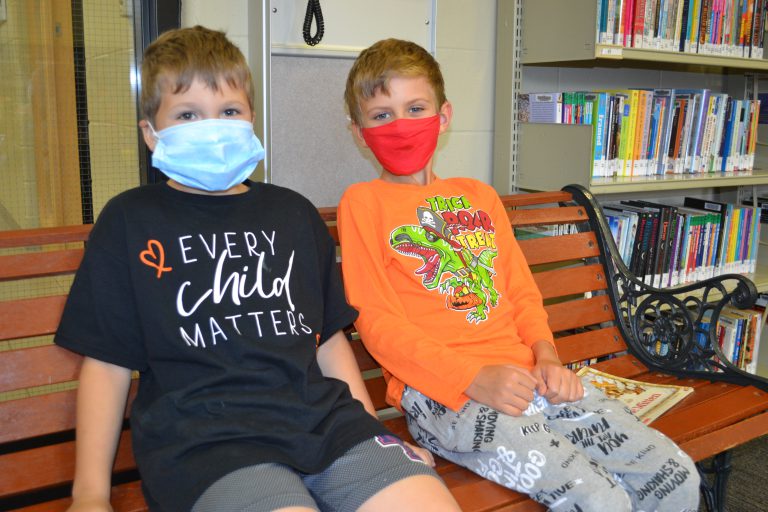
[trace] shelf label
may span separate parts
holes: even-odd
[[[622,55],[622,48],[618,47],[601,47],[600,50],[600,55],[603,56],[610,56],[621,57]]]

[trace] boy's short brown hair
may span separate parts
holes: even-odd
[[[361,52],[350,70],[346,83],[345,100],[349,115],[354,123],[361,127],[361,120],[360,99],[371,99],[379,91],[388,94],[389,81],[393,77],[413,77],[424,76],[433,88],[439,109],[446,101],[444,82],[439,65],[432,55],[423,48],[413,42],[395,39],[386,39],[377,42]]]
[[[253,110],[253,84],[249,68],[242,53],[223,33],[200,26],[190,28],[176,29],[165,32],[147,47],[144,53],[141,68],[141,78],[142,86],[140,103],[142,117],[152,122],[159,108],[163,92],[168,91],[175,94],[188,90],[194,80],[199,79],[216,92],[222,79],[231,87],[241,89],[246,92],[251,110]]]

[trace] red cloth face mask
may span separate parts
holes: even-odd
[[[384,169],[395,175],[402,176],[412,175],[424,168],[436,149],[440,125],[440,116],[436,115],[427,118],[411,119],[399,119],[381,126],[361,129],[362,137]]]

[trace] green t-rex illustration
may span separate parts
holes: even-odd
[[[497,306],[499,295],[493,284],[493,260],[497,255],[497,251],[485,249],[476,257],[466,248],[455,249],[448,241],[429,232],[419,226],[407,225],[399,227],[392,231],[389,243],[392,248],[403,255],[421,258],[425,264],[414,272],[422,277],[422,284],[426,289],[431,290],[439,287],[439,291],[448,295],[446,305],[449,309],[460,310],[470,310],[466,317],[469,322],[479,322],[487,319],[488,308]],[[445,272],[452,275],[441,282],[439,280]]]

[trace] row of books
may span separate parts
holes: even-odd
[[[649,285],[657,287],[668,287],[693,282],[727,273],[755,273],[759,240],[761,208],[720,202],[691,197],[686,197],[682,206],[669,205],[640,200],[627,200],[603,205],[603,210],[622,259],[632,273]]]
[[[737,367],[750,373],[756,374],[761,331],[764,321],[765,308],[742,310],[727,306],[721,311],[716,331],[718,344],[724,357]]]
[[[759,100],[739,100],[722,93],[715,93],[708,89],[626,89],[627,90],[528,93],[518,94],[518,114],[520,121],[573,124],[590,124],[593,129],[593,149],[592,177],[600,177],[729,172],[753,170],[754,164],[760,104]]]
[[[762,59],[768,2],[764,0],[597,0],[597,43],[619,45],[625,47],[737,57]]]

